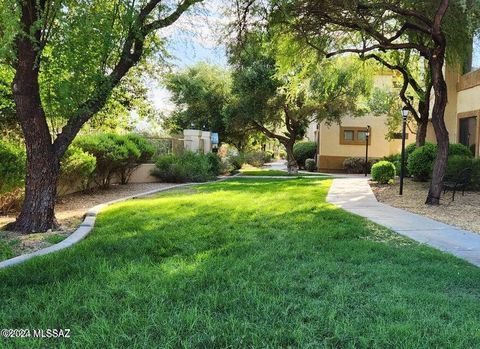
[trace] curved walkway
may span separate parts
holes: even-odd
[[[326,200],[336,205],[347,211],[369,219],[398,233],[443,251],[450,253],[480,267],[480,235],[415,214],[377,202],[366,177],[361,178],[357,177],[347,177],[334,179]]]

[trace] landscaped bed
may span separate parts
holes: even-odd
[[[406,239],[357,216],[349,214],[324,202],[331,181],[315,179],[272,180],[232,179],[228,181],[163,193],[153,198],[133,200],[109,207],[98,218],[94,231],[78,245],[58,253],[37,258],[24,264],[0,272],[0,328],[69,328],[72,337],[61,341],[31,338],[2,340],[2,347],[43,348],[47,345],[88,348],[111,347],[175,348],[316,347],[414,348],[421,347],[472,348],[480,346],[480,301],[479,297],[480,269],[454,257]]]
[[[404,195],[399,197],[399,183],[392,185],[381,185],[371,182],[371,186],[378,201],[415,213],[467,230],[480,233],[480,192],[467,191],[463,197],[461,192],[456,194],[455,201],[452,202],[452,192],[447,192],[441,199],[441,205],[435,206],[425,205],[425,201],[428,193],[429,186],[429,182],[418,182],[406,178],[404,188]]]
[[[4,216],[0,216],[0,257],[0,261],[48,247],[61,241],[72,233],[78,226],[81,222],[87,210],[96,205],[117,199],[170,186],[173,184],[161,183],[152,183],[136,184],[135,183],[124,185],[113,185],[108,189],[100,189],[85,193],[80,192],[61,197],[58,200],[56,207],[56,216],[60,226],[58,230],[46,233],[32,234],[27,235],[13,232],[2,231],[1,228],[15,219],[15,215]]]

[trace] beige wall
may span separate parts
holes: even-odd
[[[374,157],[381,157],[399,152],[401,147],[401,140],[395,140],[389,141],[384,138],[388,131],[384,117],[374,117],[372,116],[359,118],[347,117],[342,120],[341,126],[346,127],[367,127],[369,124],[371,128],[371,142],[369,146],[369,156]],[[338,156],[357,157],[361,157],[365,156],[365,145],[344,145],[340,144],[340,127],[337,125],[328,126],[322,122],[320,130],[320,155]],[[407,142],[410,143],[415,140],[415,135],[409,134]]]
[[[151,171],[155,168],[155,164],[142,164],[135,169],[130,178],[129,183],[148,183],[159,182],[159,179],[151,175]],[[82,188],[80,183],[72,185],[67,186],[69,187],[64,187],[60,185],[58,192],[60,196],[61,196],[81,191],[85,188]],[[112,184],[118,183],[121,181],[118,179],[113,179]]]

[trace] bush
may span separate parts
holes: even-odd
[[[261,167],[264,165],[265,161],[265,154],[262,152],[250,152],[243,154],[243,155],[245,163],[247,163],[252,166],[257,167]]]
[[[372,167],[371,172],[373,181],[374,180],[381,184],[385,184],[389,183],[394,180],[396,171],[393,163],[388,161],[382,161],[375,163]]]
[[[427,181],[430,177],[436,156],[437,149],[435,145],[428,143],[421,147],[417,148],[412,152],[408,158],[407,166],[408,170],[413,176],[415,180],[422,181]]]
[[[307,171],[314,172],[316,169],[316,164],[314,159],[307,159],[305,162],[305,167]]]
[[[123,177],[126,173],[127,169],[136,166],[141,155],[140,151],[137,147],[134,142],[130,141],[127,136],[111,134],[100,134],[98,135],[93,135],[80,137],[75,141],[75,145],[82,149],[82,150],[91,154],[96,157],[96,166],[94,180],[101,187],[106,188],[110,185],[112,178],[117,174],[125,184],[128,178]]]
[[[278,152],[280,159],[285,159],[287,158],[287,154],[285,150],[281,150]]]
[[[449,158],[448,162],[445,176],[446,180],[455,180],[458,176],[460,172],[467,168],[471,168],[473,170],[471,182],[470,189],[475,190],[480,190],[480,158],[473,158],[469,156],[462,156],[454,155]]]
[[[155,152],[155,147],[150,141],[143,137],[139,135],[135,134],[130,134],[126,136],[128,140],[135,144],[140,153],[140,156],[137,161],[138,164],[148,163],[151,162],[153,156]]]
[[[217,154],[213,153],[207,153],[207,158],[209,166],[209,171],[215,176],[217,176],[223,173],[224,173],[224,166],[221,159]]]
[[[316,143],[314,142],[301,142],[294,145],[293,153],[294,157],[298,164],[300,168],[305,168],[306,163],[305,163],[307,159],[310,159],[315,157],[316,151]]]
[[[23,187],[25,179],[26,157],[24,148],[11,143],[0,141],[0,194],[6,193],[21,187]]]
[[[469,148],[462,144],[450,144],[449,147],[449,156],[460,156],[472,158],[474,156],[472,152],[471,152]]]
[[[365,173],[365,158],[352,157],[351,158],[347,158],[343,163],[343,167],[347,173],[352,174],[360,174]],[[370,173],[372,165],[378,160],[369,159],[368,164],[368,172]]]
[[[245,159],[243,154],[240,153],[236,155],[230,155],[227,160],[228,162],[232,167],[234,171],[236,170],[240,170],[245,163]]]
[[[88,188],[96,167],[96,158],[92,155],[75,146],[70,146],[61,161],[60,175],[58,187],[60,195],[64,194],[70,188],[80,185],[81,189],[84,190]]]
[[[274,153],[272,151],[268,151],[268,150],[264,152],[264,163],[268,163],[272,161],[274,157]]]
[[[187,151],[179,155],[172,154],[160,156],[155,163],[157,168],[151,174],[167,182],[204,182],[216,177],[216,173],[214,173],[211,164],[207,155]]]

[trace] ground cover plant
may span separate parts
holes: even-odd
[[[337,348],[412,348],[423,347],[472,348],[480,346],[480,303],[479,296],[480,270],[466,262],[403,238],[362,218],[347,213],[324,202],[331,181],[315,179],[231,179],[161,194],[156,197],[125,202],[110,207],[99,215],[95,229],[88,238],[72,248],[56,254],[44,256],[13,268],[0,271],[0,328],[71,328],[71,339],[60,340],[32,339],[2,339],[1,346],[5,348],[43,348],[47,345],[88,348],[244,348],[248,347]]]

